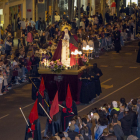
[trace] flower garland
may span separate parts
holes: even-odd
[[[65,70],[66,66],[62,64],[63,63],[59,61],[61,60],[57,60],[55,61],[51,61],[49,65],[49,69],[51,69],[51,71],[59,73],[63,70]]]

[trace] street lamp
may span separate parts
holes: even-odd
[[[90,47],[88,44],[87,46],[82,48],[83,49],[83,53],[87,55],[88,58],[89,55],[90,54],[93,52],[93,47]]]
[[[77,59],[81,57],[82,53],[83,52],[79,51],[77,49],[73,52],[71,52],[72,57],[76,59],[76,65],[78,65],[77,60]]]

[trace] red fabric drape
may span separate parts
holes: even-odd
[[[76,65],[76,60],[71,54],[70,61],[70,66]],[[72,52],[76,51],[74,50],[78,48],[76,47],[72,44],[70,42],[70,48],[71,52]],[[78,59],[77,62],[78,64]]]
[[[61,62],[61,57],[62,45],[62,40],[64,37],[64,31],[63,34],[61,38],[61,39],[58,44],[57,49],[56,49],[52,59],[53,61],[58,60],[60,59]]]
[[[47,89],[50,100],[51,101],[53,100],[55,95],[58,89],[58,98],[59,102],[65,101],[67,93],[67,89],[68,85],[69,84],[71,92],[72,99],[77,102],[79,103],[80,94],[81,86],[81,81],[78,79],[81,77],[82,73],[81,73],[77,75],[63,75],[59,74],[61,75],[53,74],[45,74],[41,76],[45,79],[44,80],[46,89]],[[55,78],[59,76],[60,76],[63,78],[59,81],[53,80],[55,79],[57,79]]]

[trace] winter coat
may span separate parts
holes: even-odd
[[[124,135],[122,128],[117,124],[118,125],[114,125],[113,130],[114,128],[114,133],[117,138],[117,140],[125,140],[123,139]]]
[[[107,128],[107,125],[103,126],[100,125],[96,131],[95,134],[95,139],[98,140],[98,139],[102,134],[104,129]]]
[[[132,127],[137,127],[137,116],[136,112],[132,111],[129,111],[129,115],[131,116],[132,124],[131,123]]]
[[[118,108],[113,108],[111,111],[111,115],[112,119],[114,115],[115,114],[119,115],[120,111],[120,109]]]
[[[131,135],[131,131],[132,121],[131,115],[127,114],[129,115],[124,116],[120,121],[121,121],[121,126],[125,136],[127,136]]]

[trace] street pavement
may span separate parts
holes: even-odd
[[[114,51],[106,52],[102,55],[101,55],[99,59],[95,59],[91,60],[91,63],[97,63],[99,68],[103,71],[103,75],[100,80],[101,80],[102,88],[102,93],[99,98],[95,100],[92,104],[84,105],[79,105],[77,106],[79,115],[81,116],[87,113],[93,108],[97,107],[101,107],[104,103],[109,103],[114,100],[119,101],[120,97],[125,97],[127,102],[131,100],[133,98],[137,98],[140,96],[139,91],[140,93],[140,64],[136,64],[136,60],[138,48],[138,41],[134,41],[134,42],[129,43],[125,46],[124,46],[119,54],[116,54]],[[3,140],[22,140],[24,139],[26,124],[22,115],[19,109],[20,107],[22,108],[24,113],[27,119],[32,108],[34,102],[31,98],[31,84],[25,84],[17,87],[9,91],[6,95],[0,96],[0,139]],[[46,121],[46,117],[39,117],[41,124],[42,137],[45,127]]]

